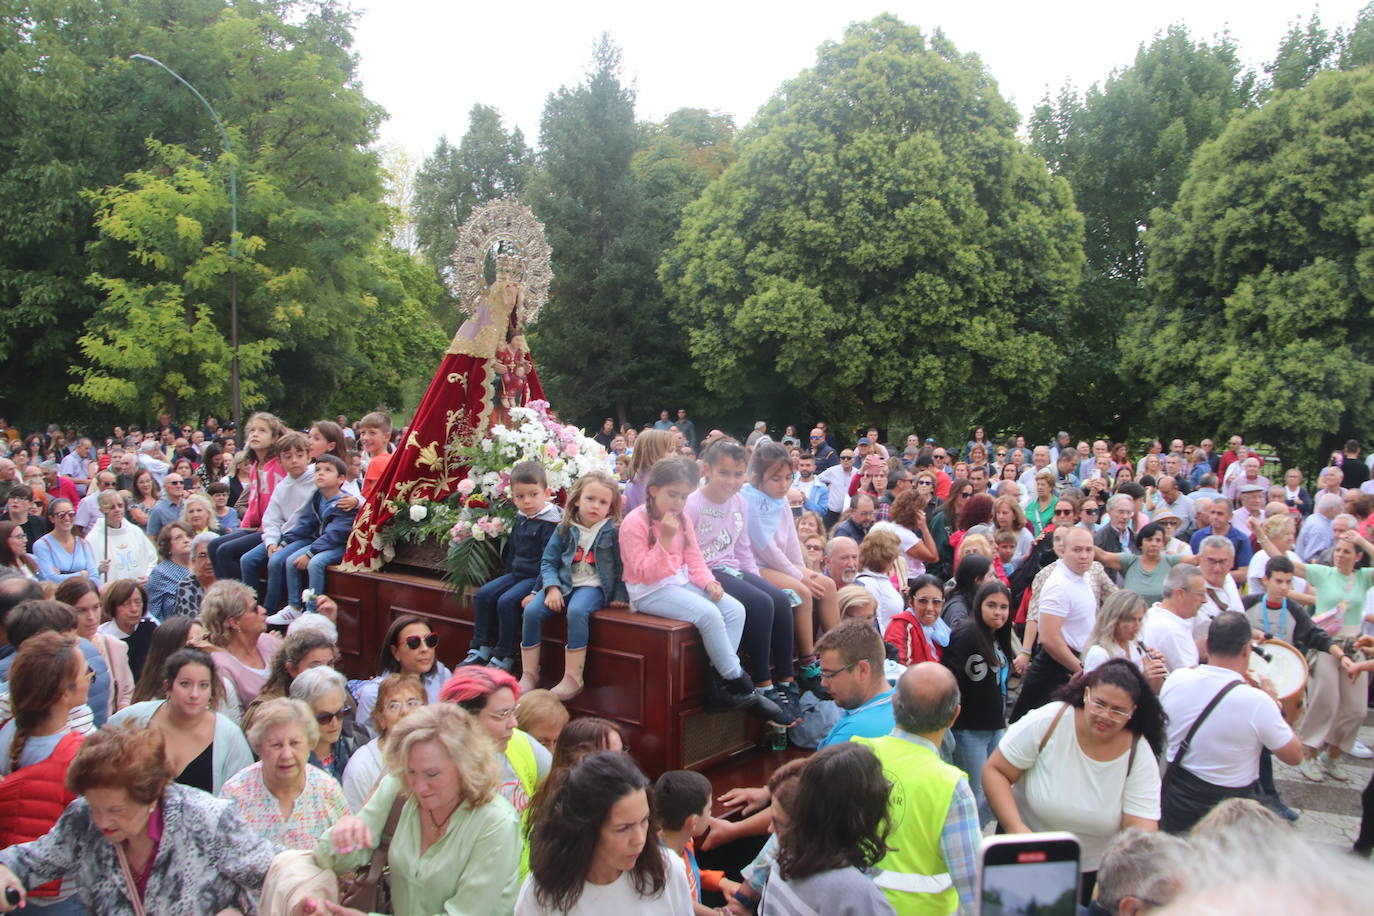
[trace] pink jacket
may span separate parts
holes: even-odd
[[[692,584],[704,589],[716,581],[703,559],[697,543],[692,523],[684,517],[680,520],[679,531],[670,544],[666,544],[661,535],[661,524],[657,521],[652,522],[655,542],[649,545],[650,520],[644,507],[640,506],[627,515],[619,530],[619,541],[625,580],[629,584],[650,585],[675,575],[685,567],[688,579]]]
[[[275,456],[260,465],[253,464],[253,476],[248,489],[248,499],[241,527],[248,529],[256,529],[260,527],[262,519],[276,485],[287,475]]]
[[[784,508],[784,513],[775,530],[773,538],[769,543],[761,544],[751,540],[751,544],[758,566],[776,571],[800,580],[804,578],[804,562],[794,520],[789,512]]]

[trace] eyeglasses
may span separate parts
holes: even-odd
[[[319,725],[327,725],[336,720],[342,722],[347,712],[347,706],[332,713],[325,712],[321,713],[316,713],[314,717]]]
[[[404,645],[411,650],[418,650],[422,644],[430,648],[436,647],[439,641],[439,634],[431,633],[423,637],[413,635],[405,638]]]
[[[55,519],[67,519],[74,518],[76,512],[72,511],[62,511],[58,512],[54,512],[51,517]]]
[[[1096,508],[1083,508],[1081,511],[1083,515],[1096,516],[1100,513],[1100,510]]]
[[[809,544],[804,548],[809,552],[819,551],[823,551],[823,545],[815,544]]]
[[[1127,709],[1112,706],[1095,698],[1090,694],[1085,693],[1087,705],[1092,711],[1118,721],[1127,721],[1134,712],[1134,707]]]
[[[483,710],[482,714],[488,717],[494,721],[504,723],[514,718],[516,714],[516,710],[513,706],[512,708],[499,712]]]
[[[830,680],[852,669],[858,664],[858,659],[856,661],[839,669],[832,670],[820,669],[821,680],[824,681]]]
[[[855,456],[851,454],[849,455],[841,455],[839,460],[846,461],[852,461]]]
[[[98,676],[96,671],[88,665],[86,672],[86,678],[88,682],[94,684],[96,681]]]
[[[939,453],[935,453],[932,458],[943,460],[948,458],[947,454]]]
[[[1054,516],[1071,516],[1075,513],[1073,509],[1069,508],[1070,509],[1055,509],[1053,513]]]
[[[945,602],[942,597],[916,597],[912,599],[913,604],[938,608],[943,606]]]
[[[386,712],[394,714],[406,710],[418,708],[425,705],[424,701],[417,698],[413,698],[403,702],[401,701],[394,701],[388,702],[384,708]]]
[[[920,480],[916,481],[916,485],[922,487],[929,487],[933,486],[933,482],[929,480],[925,479]]]
[[[169,479],[164,481],[165,486],[183,486],[184,482],[180,479],[174,480]]]

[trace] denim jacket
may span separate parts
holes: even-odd
[[[535,591],[539,592],[556,583],[565,598],[571,593],[572,567],[579,541],[579,533],[576,527],[558,525],[544,550]],[[596,569],[605,601],[629,601],[622,573],[623,569],[618,543],[618,528],[613,521],[608,521],[597,534],[593,547],[596,558]]]

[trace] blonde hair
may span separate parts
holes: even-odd
[[[250,607],[256,607],[256,594],[252,588],[237,580],[227,579],[216,581],[206,590],[201,606],[201,622],[205,629],[207,642],[217,647],[225,647],[232,638],[233,632],[229,626],[230,622],[245,614]]]
[[[630,460],[629,471],[632,480],[638,478],[641,473],[647,474],[650,468],[661,459],[674,453],[676,448],[676,439],[670,431],[651,429],[639,434],[636,440],[634,450]]]
[[[975,553],[992,559],[995,555],[994,545],[986,536],[979,534],[967,534],[960,543],[956,563],[971,550]]]
[[[863,606],[872,606],[876,611],[877,599],[864,586],[851,584],[840,588],[837,592],[837,603],[841,618],[850,617],[850,610]]]
[[[570,716],[562,701],[548,689],[535,689],[522,694],[515,708],[517,727],[528,734],[542,725],[556,725],[559,732],[568,723]]]
[[[216,524],[215,508],[211,499],[206,495],[195,493],[186,495],[183,501],[182,512],[178,521],[192,527],[193,536],[202,532],[194,530],[194,525],[186,518],[186,510],[194,503],[201,505],[208,512],[207,526],[206,530],[212,530]]]
[[[1285,529],[1292,529],[1296,526],[1291,516],[1286,515],[1271,515],[1265,518],[1261,524],[1262,531],[1271,539]]]
[[[262,739],[269,730],[286,725],[296,725],[301,728],[307,740],[307,745],[313,748],[319,741],[319,726],[310,707],[302,700],[279,697],[262,704],[257,710],[246,736],[249,744],[256,754]]]
[[[860,562],[865,570],[884,573],[888,571],[901,553],[900,541],[897,535],[887,530],[878,530],[867,533],[860,545]]]
[[[416,745],[431,741],[437,742],[455,764],[460,774],[460,803],[476,809],[492,800],[500,783],[500,756],[495,742],[477,723],[473,715],[455,703],[439,703],[418,709],[407,715],[393,727],[388,737],[384,760],[388,770],[396,779],[402,793],[408,795],[410,790],[405,778],[410,752]]]
[[[1027,520],[1024,510],[1020,504],[1019,500],[1011,496],[1002,496],[995,499],[992,522],[995,529],[997,525],[996,512],[998,508],[1007,507],[1012,511],[1013,519],[1011,531],[1018,532],[1027,526]]]

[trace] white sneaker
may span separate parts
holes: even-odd
[[[296,619],[302,616],[305,612],[300,608],[293,605],[288,605],[276,613],[267,617],[265,622],[270,626],[286,626]]]
[[[1337,760],[1330,759],[1325,750],[1318,754],[1317,760],[1325,774],[1331,778],[1343,782],[1347,780],[1347,775]]]
[[[1356,738],[1349,753],[1350,756],[1359,759],[1374,759],[1374,751],[1357,739]]]
[[[1318,763],[1316,757],[1305,757],[1297,768],[1300,774],[1305,778],[1314,782],[1323,782],[1325,779],[1325,774],[1322,767]]]

